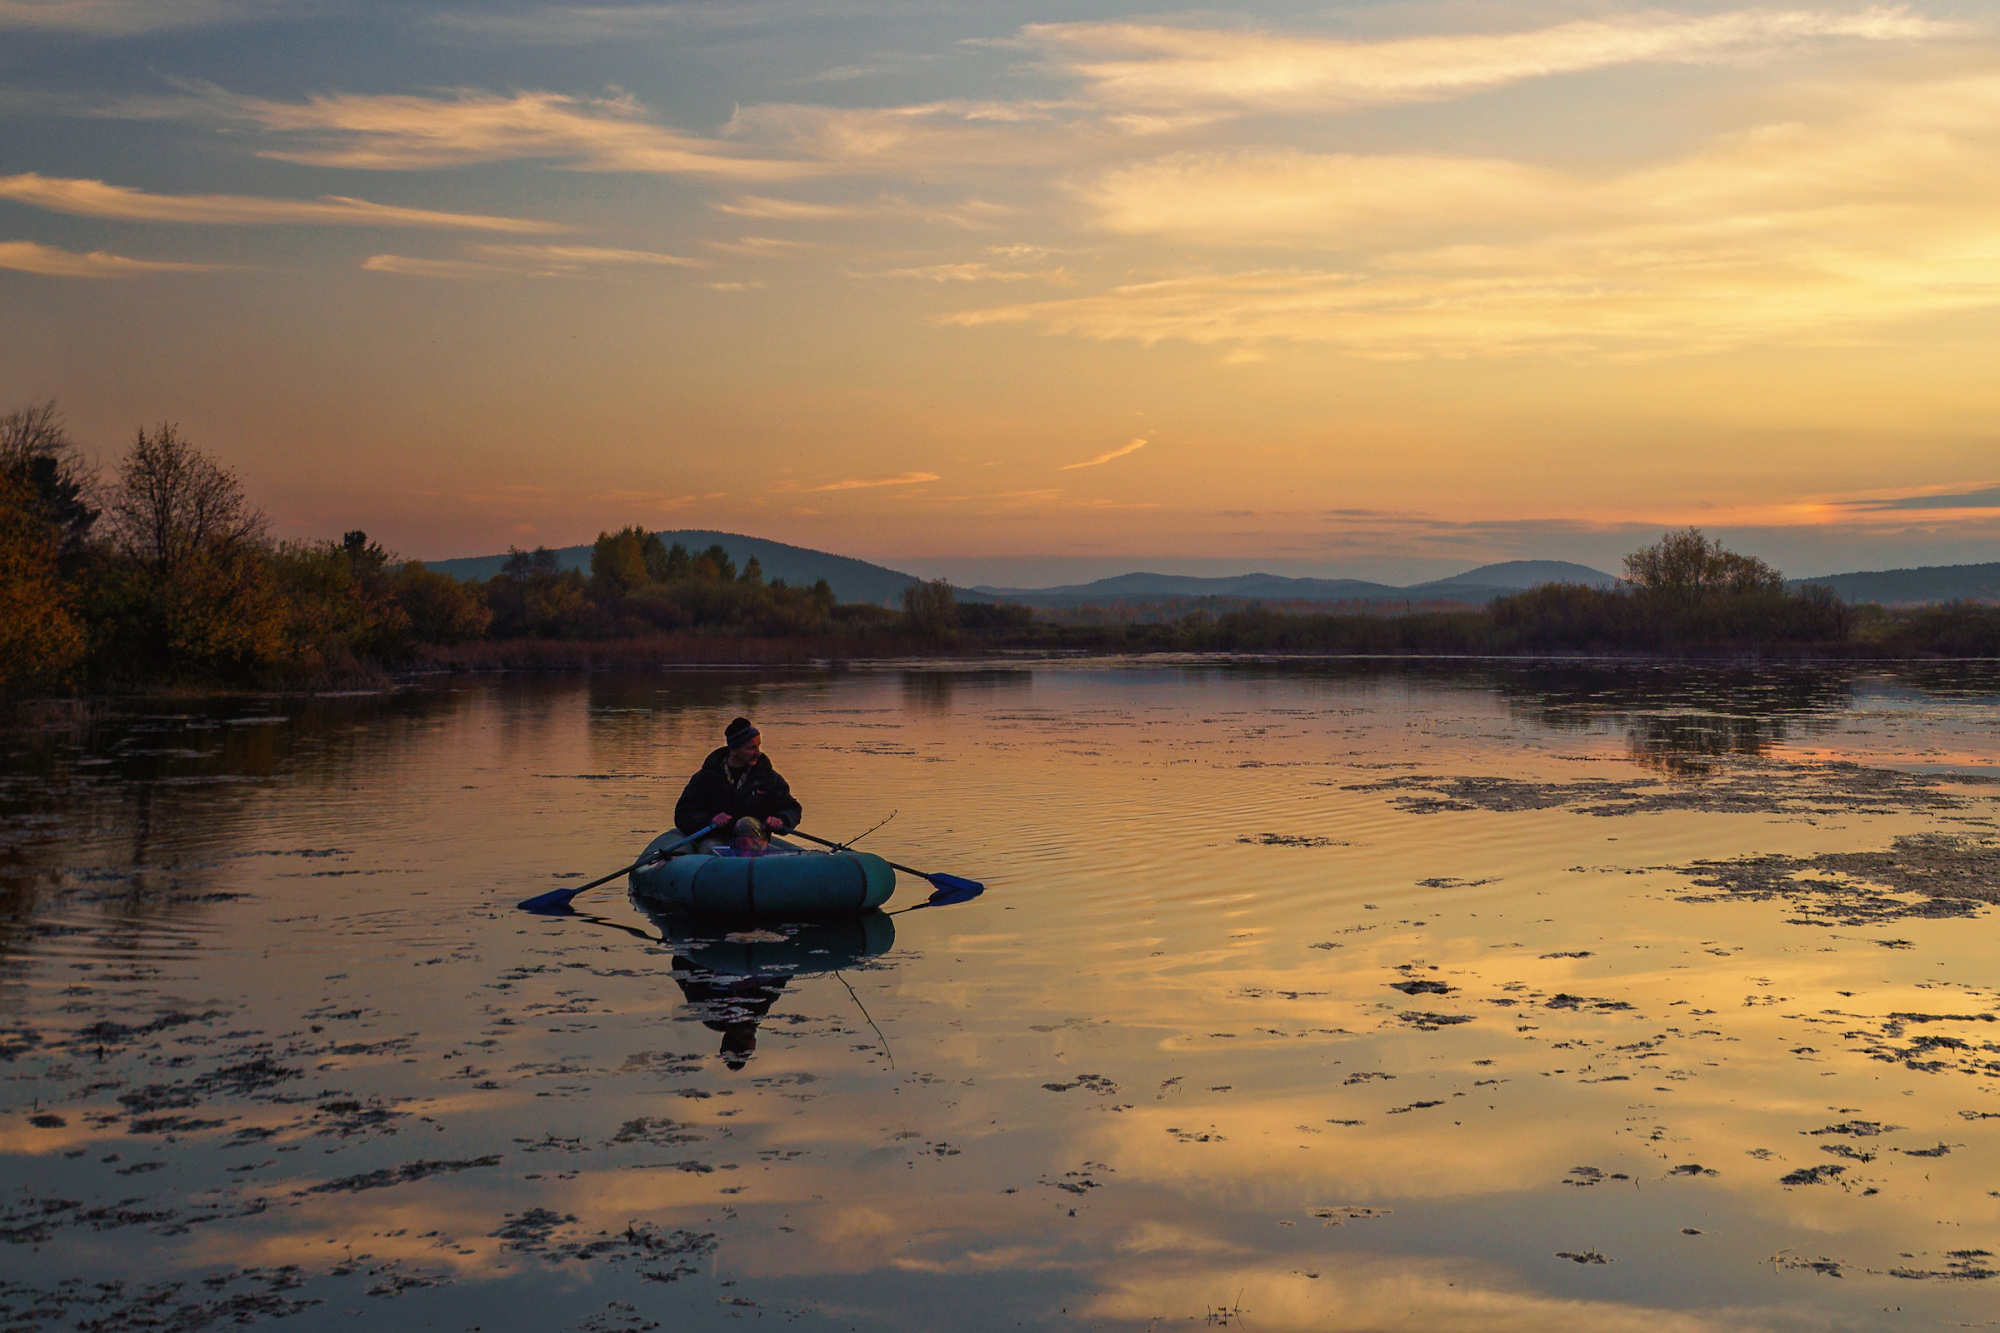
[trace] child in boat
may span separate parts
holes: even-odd
[[[749,817],[745,817],[736,821],[733,831],[733,838],[730,850],[733,855],[740,857],[760,857],[771,853],[769,830],[762,821]]]

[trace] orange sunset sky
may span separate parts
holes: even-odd
[[[534,6],[279,0],[0,0],[0,409],[57,398],[80,441],[109,463],[139,424],[170,420],[237,470],[284,538],[362,529],[424,559],[591,540],[602,527],[721,528],[850,554],[962,582],[1047,583],[1138,568],[1336,574],[1409,581],[1509,557],[1571,558],[1604,567],[1666,526],[1695,523],[1795,574],[2000,559],[2000,17],[1989,4],[1782,6],[1436,2],[1165,9],[883,0]]]

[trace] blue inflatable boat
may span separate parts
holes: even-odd
[[[754,858],[684,850],[631,871],[629,878],[633,894],[699,916],[774,919],[808,918],[869,912],[888,900],[895,888],[895,872],[883,858],[853,849],[826,852],[801,850],[774,838],[771,853]],[[681,834],[672,829],[649,842],[639,860],[681,839]]]

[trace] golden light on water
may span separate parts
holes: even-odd
[[[111,1244],[78,1211],[126,1199],[116,1252],[154,1272],[297,1273],[293,1295],[421,1327],[443,1309],[575,1320],[621,1308],[698,1323],[751,1307],[803,1320],[926,1327],[936,1301],[999,1324],[1083,1314],[1114,1327],[1218,1317],[1271,1327],[1528,1328],[1828,1326],[1891,1303],[1920,1319],[1978,1318],[1995,1239],[1990,909],[1869,880],[1893,845],[1978,876],[1993,824],[1991,694],[1914,672],[1199,666],[1077,661],[968,668],[450,681],[394,697],[323,702],[293,716],[106,717],[94,731],[30,743],[41,813],[12,817],[9,1046],[19,1095],[0,1126],[20,1194],[7,1225],[43,1227],[36,1264],[66,1274]],[[903,862],[987,880],[984,897],[861,932],[705,934],[604,889],[557,919],[506,910],[525,891],[595,875],[662,825],[690,755],[747,710],[822,833],[847,836],[897,811],[868,841]]]

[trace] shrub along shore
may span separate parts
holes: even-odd
[[[838,602],[825,580],[806,588],[766,579],[754,558],[739,569],[722,545],[693,553],[634,526],[599,536],[588,573],[559,569],[550,550],[514,551],[494,578],[466,583],[395,558],[359,530],[322,542],[275,542],[236,479],[168,425],[141,431],[111,476],[86,464],[52,405],[0,416],[0,693],[11,697],[168,690],[311,689],[384,682],[400,672],[444,669],[568,671],[675,664],[782,664],[918,656],[978,656],[1000,651],[1345,655],[1631,655],[1827,657],[2000,655],[2000,608],[1973,602],[1895,611],[1845,604],[1825,588],[1788,589],[1779,571],[1686,529],[1628,557],[1619,586],[1546,585],[1480,606],[1396,614],[1331,614],[1252,605],[1141,624],[1111,608],[1098,624],[1073,611],[1045,620],[1022,606],[959,602],[942,579],[908,588],[901,609]]]

